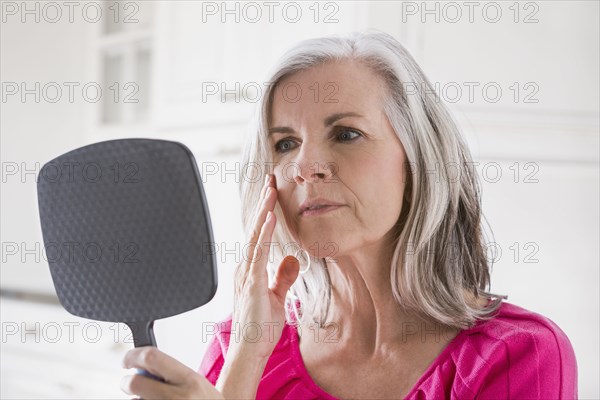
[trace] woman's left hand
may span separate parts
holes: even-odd
[[[133,349],[127,352],[123,360],[123,368],[141,368],[164,379],[167,382],[161,382],[140,374],[130,375],[124,377],[121,382],[121,388],[125,393],[138,396],[143,399],[224,399],[221,394],[205,377],[152,346],[146,346]]]

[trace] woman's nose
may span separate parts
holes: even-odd
[[[293,178],[296,183],[299,184],[307,182],[315,183],[321,180],[327,182],[336,174],[336,164],[323,151],[315,150],[307,151],[306,147],[298,153],[298,157],[294,161],[294,166],[288,170],[293,171]]]
[[[299,184],[306,182],[316,183],[320,180],[326,180],[326,173],[322,172],[319,172],[320,170],[318,166],[314,166],[313,168],[306,169],[302,169],[298,170],[294,177],[294,181]]]

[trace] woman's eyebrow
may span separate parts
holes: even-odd
[[[327,127],[339,120],[346,117],[356,117],[360,118],[364,117],[360,114],[355,112],[345,112],[341,113],[336,113],[329,116],[325,118],[323,122],[325,127]],[[293,128],[287,127],[274,127],[269,129],[269,136],[276,132],[281,133],[296,133]]]

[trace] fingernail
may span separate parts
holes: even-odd
[[[266,174],[265,177],[264,185],[267,186],[269,184],[270,176],[269,174]]]
[[[290,255],[289,255],[284,258],[284,263],[285,261],[286,265],[289,265],[293,263],[298,263],[298,261],[294,256]]]

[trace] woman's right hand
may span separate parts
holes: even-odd
[[[281,336],[285,320],[285,298],[288,290],[297,278],[299,271],[299,264],[296,258],[289,256],[285,258],[279,267],[272,286],[268,287],[268,274],[266,269],[272,234],[277,220],[272,212],[277,201],[277,193],[273,176],[269,175],[261,192],[261,197],[255,214],[252,231],[244,258],[237,268],[235,273],[234,308],[229,346],[216,386],[226,399],[233,398],[255,398],[258,386],[268,359]],[[267,218],[267,214],[271,214],[271,218]]]
[[[271,287],[268,286],[268,278],[267,267],[271,238],[277,221],[275,216],[272,212],[277,202],[277,193],[274,176],[269,174],[261,191],[260,201],[256,210],[252,229],[245,256],[237,268],[235,276],[234,310],[232,321],[232,330],[236,330],[237,335],[231,334],[230,339],[229,350],[234,354],[240,352],[244,353],[244,358],[255,358],[259,361],[266,361],[280,339],[285,322],[285,300],[287,292],[298,276],[300,267],[297,259],[292,256],[288,256],[281,262]]]

